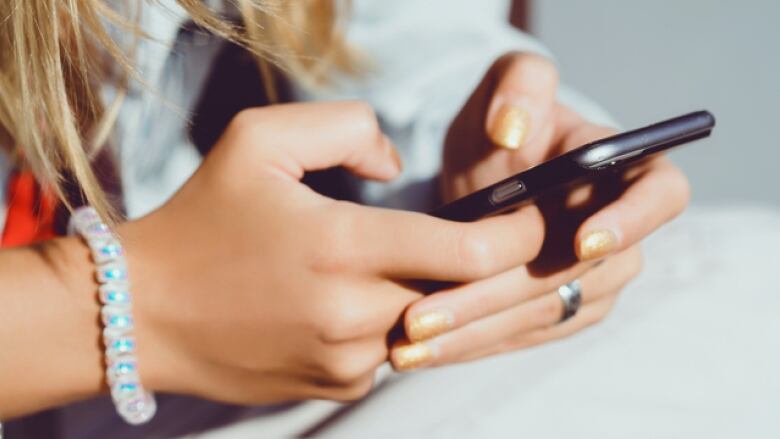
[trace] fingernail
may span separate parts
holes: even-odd
[[[423,367],[430,364],[436,357],[436,350],[432,345],[422,342],[417,342],[394,348],[391,354],[393,363],[397,371],[407,371]]]
[[[452,328],[454,322],[454,318],[452,312],[445,310],[437,310],[418,315],[412,318],[407,331],[408,338],[413,341],[418,341],[428,339],[445,332]]]
[[[390,150],[390,154],[395,166],[397,171],[401,171],[402,169],[402,162],[400,156],[398,152],[394,147],[390,146],[389,148]]]
[[[586,235],[579,242],[577,250],[577,256],[581,261],[596,259],[600,258],[610,253],[616,248],[618,241],[616,234],[610,230],[600,230],[591,232]]]
[[[385,137],[385,142],[386,154],[390,159],[386,164],[389,174],[396,175],[400,172],[402,168],[402,164],[401,159],[398,152],[389,139],[390,138]]]
[[[494,120],[491,125],[488,135],[495,144],[508,149],[518,149],[527,138],[530,127],[530,114],[524,109],[518,106],[507,103],[501,106],[495,116]]]

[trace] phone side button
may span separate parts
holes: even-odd
[[[490,200],[492,204],[497,205],[502,203],[524,192],[525,192],[525,186],[520,180],[512,180],[499,186],[493,190],[490,196]]]

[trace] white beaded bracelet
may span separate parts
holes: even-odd
[[[96,265],[96,278],[99,283],[99,299],[102,305],[101,312],[101,320],[103,324],[103,340],[105,348],[106,377],[117,413],[129,424],[138,425],[149,421],[156,413],[156,402],[153,394],[145,390],[140,381],[132,312],[129,278],[122,245],[92,207],[87,206],[77,209],[72,215],[69,226],[71,233],[76,232],[82,237],[91,250],[92,258]]]

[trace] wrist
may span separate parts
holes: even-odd
[[[62,313],[62,320],[58,322],[57,326],[72,334],[67,343],[73,343],[73,349],[77,349],[76,361],[68,379],[75,379],[80,383],[74,399],[79,399],[107,391],[103,364],[101,340],[101,330],[98,320],[100,313],[100,305],[96,299],[97,282],[94,277],[94,265],[91,261],[89,250],[77,237],[65,237],[49,241],[40,247],[41,260],[49,267],[53,281],[59,283],[59,288],[48,288],[44,294],[49,296],[51,303],[66,307],[68,312]]]
[[[0,342],[8,354],[2,357],[0,372],[0,383],[7,398],[1,411],[4,417],[9,418],[91,397],[106,391],[98,317],[100,308],[94,296],[97,285],[92,274],[94,269],[89,258],[89,252],[77,238],[69,237],[47,241],[34,247],[22,247],[3,251],[0,261],[2,284],[3,305],[0,329]]]
[[[168,311],[166,297],[170,287],[167,281],[168,266],[170,262],[164,253],[159,252],[161,243],[155,230],[160,230],[149,217],[124,223],[116,229],[124,247],[133,298],[133,316],[135,323],[135,335],[137,342],[138,370],[143,384],[149,391],[165,391],[170,392],[180,390],[175,387],[176,376],[170,372],[175,370],[173,356],[176,349],[166,340],[165,333]]]

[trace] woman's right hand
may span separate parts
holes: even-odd
[[[388,359],[387,334],[398,322],[406,306],[421,296],[404,278],[468,282],[488,277],[533,260],[543,242],[542,220],[524,211],[467,224],[455,223],[416,213],[366,207],[323,197],[299,182],[305,171],[342,165],[363,177],[388,181],[400,172],[400,163],[391,141],[382,134],[370,106],[356,102],[285,105],[247,110],[236,116],[197,172],[167,204],[148,216],[118,228],[125,241],[134,288],[136,323],[142,379],[150,389],[189,394],[236,403],[263,403],[314,398],[344,400],[359,398],[371,389],[375,368]]]

